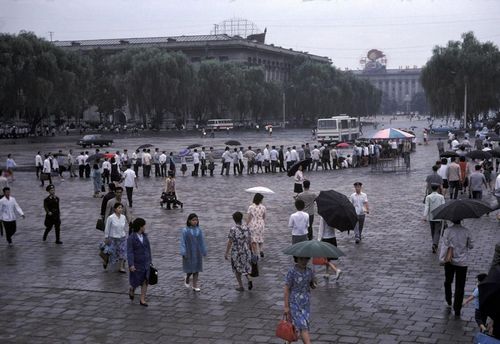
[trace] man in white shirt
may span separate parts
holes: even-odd
[[[242,175],[244,168],[244,161],[243,163],[244,156],[243,151],[243,147],[240,147],[240,151],[239,149],[238,154],[239,171],[239,175]]]
[[[199,167],[200,163],[200,156],[196,148],[195,148],[192,155],[193,159],[194,169],[192,173],[193,176],[198,176]]]
[[[79,171],[79,178],[83,178],[84,176],[85,167],[85,163],[84,152],[81,152],[80,155],[77,156],[77,160]]]
[[[46,153],[44,163],[43,161],[42,175],[40,176],[41,184],[40,186],[43,187],[45,179],[47,179],[50,185],[51,183],[52,185],[51,174],[52,170],[52,166],[50,158],[50,153],[48,156]]]
[[[129,206],[130,207],[132,208],[132,201],[133,191],[134,185],[137,189],[137,177],[134,171],[131,166],[132,165],[128,165],[126,170],[123,174],[124,184],[123,184],[126,190],[127,197]]]
[[[159,161],[160,167],[161,177],[166,177],[167,173],[167,158],[166,151],[162,151],[162,152],[159,156]]]
[[[142,155],[143,175],[145,177],[150,177],[151,167],[151,161],[152,159],[149,148],[148,150],[144,149]]]
[[[291,152],[291,157],[292,165],[299,161],[299,155],[296,149],[296,146],[293,146]]]
[[[270,157],[269,146],[267,143],[263,151],[263,153],[264,163],[263,161],[264,167],[264,171],[265,173],[269,173],[270,171]]]
[[[297,199],[295,202],[295,206],[297,211],[290,216],[288,226],[291,232],[292,236],[292,244],[308,240],[308,235],[309,215],[303,211],[305,207],[305,204],[303,200]]]
[[[314,148],[311,153],[312,161],[311,171],[312,170],[313,170],[317,171],[320,163],[320,151],[317,146],[316,144],[314,147]]]
[[[41,156],[40,151],[38,151],[36,156],[35,157],[36,175],[38,179],[39,177],[40,171],[42,171],[43,167],[43,161]]]
[[[2,191],[4,196],[0,200],[0,218],[3,222],[3,226],[5,229],[6,235],[6,239],[9,245],[12,246],[12,237],[16,231],[16,226],[17,214],[19,214],[22,218],[26,218],[22,210],[16,201],[15,198],[10,196],[10,187],[4,187]]]
[[[230,164],[232,160],[231,153],[229,147],[226,147],[224,153],[223,153],[221,158],[222,162],[221,175],[225,174],[224,173],[225,170],[227,176],[228,175],[229,175]]]
[[[292,161],[291,148],[289,147],[287,147],[287,150],[284,157],[285,159],[286,167],[286,171],[288,171],[292,165]]]
[[[277,168],[278,164],[278,151],[277,151],[275,146],[272,146],[272,148],[270,152],[271,171],[272,173],[276,173]]]
[[[202,147],[202,149],[200,153],[200,158],[201,168],[200,166],[201,172],[201,176],[205,176],[206,174],[207,167],[206,160],[206,156],[205,147]],[[205,134],[206,136],[206,133]]]
[[[355,192],[350,196],[350,200],[354,207],[358,216],[358,222],[354,228],[355,236],[355,241],[358,245],[362,238],[362,232],[364,225],[365,218],[365,214],[369,214],[369,209],[367,195],[361,191],[362,187],[362,182],[354,182]]]

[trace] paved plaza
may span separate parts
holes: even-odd
[[[140,307],[138,300],[131,302],[128,297],[128,276],[109,269],[104,271],[97,253],[103,233],[95,229],[101,200],[92,198],[92,181],[77,178],[55,181],[56,193],[61,199],[63,245],[54,245],[53,231],[46,242],[42,242],[44,211],[42,205],[47,194],[36,179],[34,172],[18,172],[11,191],[26,214],[26,219],[19,219],[13,247],[9,248],[4,238],[0,238],[0,343],[283,343],[273,333],[282,314],[284,276],[293,259],[281,253],[292,241],[287,227],[288,217],[293,211],[293,179],[283,174],[220,176],[220,162],[213,177],[177,177],[177,190],[185,209],[167,210],[159,208],[159,199],[163,183],[161,178],[138,179],[139,189],[134,191],[133,216],[146,218],[154,263],[159,271],[159,283],[148,290],[149,307]],[[435,141],[427,146],[418,146],[412,157],[412,170],[408,173],[371,173],[369,168],[305,173],[314,191],[334,189],[347,195],[353,192],[352,182],[362,181],[370,203],[362,243],[355,246],[353,233],[337,233],[338,247],[347,254],[337,262],[344,273],[338,282],[320,279],[318,288],[312,291],[312,343],[470,343],[476,330],[473,304],[464,307],[461,319],[455,319],[444,306],[444,273],[436,255],[431,253],[431,238],[428,224],[422,221],[424,180],[437,156]],[[232,224],[232,212],[246,211],[253,197],[243,190],[253,186],[266,186],[277,192],[264,198],[267,209],[265,258],[260,261],[260,277],[255,279],[253,291],[238,292],[230,264],[224,257],[228,231]],[[188,135],[115,138],[113,150],[134,149],[141,144],[150,143],[168,151],[175,151],[196,142],[222,149],[227,138],[238,139],[245,146],[313,143],[308,130],[275,131],[272,138],[255,132],[205,139]],[[180,230],[191,212],[197,213],[205,233],[208,251],[200,278],[201,294],[184,288],[179,245]],[[476,274],[488,271],[496,243],[500,238],[497,220],[493,215],[464,221],[471,230],[474,241],[466,284],[466,296],[474,290]],[[20,166],[33,164],[36,151],[80,150],[74,141],[56,138],[41,142],[0,142],[1,158],[11,152]],[[489,193],[485,200],[493,201]]]

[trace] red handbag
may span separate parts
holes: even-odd
[[[328,262],[327,258],[321,257],[314,257],[312,261],[312,264],[315,265],[327,265],[328,263]]]
[[[279,322],[277,327],[276,330],[276,336],[289,342],[293,342],[298,340],[298,336],[295,327],[291,322],[287,320],[285,315],[283,315],[283,319]]]

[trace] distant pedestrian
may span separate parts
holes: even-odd
[[[304,344],[309,344],[311,343],[309,331],[310,331],[310,290],[316,288],[316,281],[313,272],[307,265],[310,258],[306,257],[294,257],[295,265],[289,269],[285,279],[284,296],[284,313],[287,318],[290,318],[297,331],[299,331],[301,337]]]
[[[20,215],[22,218],[26,218],[22,210],[18,204],[15,198],[11,196],[11,192],[9,187],[4,187],[2,191],[3,191],[3,196],[0,200],[0,215],[6,235],[6,239],[9,245],[12,246],[12,237],[16,232],[17,228],[16,225],[17,215]]]
[[[6,177],[11,179],[11,181],[13,181],[15,180],[14,175],[14,170],[17,166],[11,154],[8,154],[7,156],[6,165],[6,169],[5,174],[6,172]]]
[[[184,282],[185,287],[190,288],[196,292],[200,292],[201,290],[198,285],[199,272],[203,272],[203,259],[207,254],[207,250],[202,229],[199,226],[198,216],[194,213],[192,213],[188,216],[186,226],[182,230],[180,241],[180,253],[182,257],[183,271],[186,275]],[[191,275],[193,278],[192,284],[190,284]]]
[[[37,178],[39,178],[39,176],[43,169],[43,160],[40,151],[38,151],[35,157],[35,161],[36,173]]]
[[[152,263],[152,259],[151,248],[148,236],[145,232],[146,222],[143,218],[136,218],[132,224],[133,233],[127,238],[127,259],[130,273],[129,274],[129,281],[130,285],[129,292],[129,299],[134,300],[135,289],[140,286],[141,288],[140,301],[140,305],[147,307],[146,296],[147,288],[150,275],[150,267]]]
[[[123,184],[125,188],[127,196],[128,202],[129,207],[132,208],[133,204],[133,191],[134,187],[138,189],[137,181],[137,177],[134,171],[131,166],[132,165],[128,165],[126,170],[123,174]]]
[[[235,212],[233,215],[233,219],[235,223],[231,228],[228,235],[228,239],[226,247],[226,251],[224,256],[226,260],[231,259],[231,267],[238,283],[238,288],[235,289],[240,292],[244,290],[242,280],[242,276],[246,277],[249,291],[254,287],[250,275],[252,269],[251,265],[252,259],[252,243],[250,229],[242,223],[243,214],[240,212]]]
[[[102,188],[102,179],[101,172],[97,163],[96,162],[93,166],[92,170],[91,175],[90,175],[93,181],[93,190],[94,192],[93,197],[95,198],[100,197],[100,193]]]
[[[366,193],[361,192],[363,183],[359,182],[354,183],[355,192],[351,194],[350,199],[351,202],[354,206],[356,213],[358,217],[358,221],[354,229],[355,235],[355,243],[358,244],[362,239],[362,232],[364,227],[365,217],[366,214],[369,214],[369,210],[368,199]]]
[[[4,170],[0,169],[0,190],[2,190],[7,187],[9,187],[9,182],[7,178],[3,175],[3,171]],[[3,193],[0,197],[0,200],[3,196]],[[1,223],[1,219],[0,221]]]
[[[468,250],[473,248],[473,243],[468,229],[462,226],[460,220],[453,222],[453,226],[447,228],[443,235],[443,245],[440,249],[440,261],[444,263],[445,277],[444,287],[445,291],[445,299],[448,306],[452,307],[452,283],[455,278],[455,287],[453,307],[456,317],[460,317],[465,287],[469,255]]]
[[[62,241],[60,239],[60,224],[61,226],[59,199],[55,194],[55,186],[51,184],[47,186],[46,190],[49,194],[49,196],[45,198],[43,203],[46,214],[44,223],[45,229],[43,236],[43,241],[46,241],[48,235],[54,226],[56,239],[55,244],[62,244]]]
[[[182,176],[185,176],[185,174],[187,170],[187,165],[186,158],[187,157],[183,156],[181,158],[181,168]]]

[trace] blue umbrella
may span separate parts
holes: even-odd
[[[179,157],[183,157],[189,155],[191,151],[189,150],[191,149],[189,149],[185,148],[187,149],[182,149],[178,154]]]

